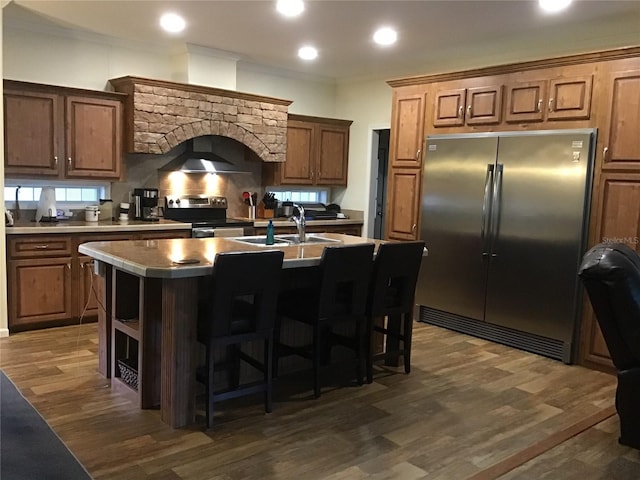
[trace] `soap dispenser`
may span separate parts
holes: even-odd
[[[266,245],[272,245],[275,243],[274,236],[274,228],[273,221],[270,219],[267,226],[266,237]]]

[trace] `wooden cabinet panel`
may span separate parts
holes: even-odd
[[[388,190],[389,198],[387,210],[388,216],[386,237],[389,239],[404,240],[417,240],[418,232],[419,202],[420,195],[421,170],[417,169],[399,168],[392,168],[389,174],[389,186]]]
[[[114,179],[121,177],[123,122],[123,94],[85,90],[5,80],[4,85],[5,127],[5,173],[9,175],[39,177]]]
[[[40,235],[34,236],[24,236],[10,237],[8,244],[8,256],[13,259],[24,258],[40,258],[58,256],[71,256],[71,236],[52,235],[48,236]]]
[[[544,112],[543,105],[547,96],[546,92],[547,86],[547,81],[535,81],[533,82],[521,82],[507,87],[507,96],[505,118],[505,122],[528,122],[543,121],[544,117]]]
[[[54,177],[58,176],[58,157],[60,150],[60,132],[62,127],[59,121],[59,95],[36,92],[5,90],[4,94],[5,174],[20,174],[50,176]]]
[[[433,127],[445,127],[460,126],[464,125],[464,112],[466,97],[466,89],[462,88],[446,90],[438,90],[435,95],[435,103],[433,123]]]
[[[60,258],[15,260],[8,263],[9,279],[9,327],[11,331],[19,330],[31,324],[43,324],[47,322],[72,318],[72,294],[71,257]]]
[[[507,104],[504,118],[507,123],[579,120],[590,119],[593,75],[582,76],[553,78],[549,80],[542,80],[518,82],[507,85]],[[530,75],[541,75],[535,72]]]
[[[640,70],[611,73],[608,79],[606,97],[606,115],[601,131],[603,135],[602,142],[605,148],[603,169],[640,169],[640,141],[638,136],[640,123]]]
[[[308,185],[313,183],[312,175],[314,159],[315,131],[314,125],[309,123],[290,120],[287,125],[287,143],[286,162],[281,166],[282,170],[281,184]]]
[[[263,165],[263,183],[269,185],[334,185],[347,186],[349,132],[351,121],[298,115],[290,115],[287,124],[287,146],[286,161],[282,163],[268,163]]]
[[[500,123],[501,119],[502,103],[502,85],[497,86],[490,86],[470,88],[467,91],[467,108],[464,122],[468,125],[484,125]]]
[[[348,130],[342,129],[336,129],[321,125],[318,129],[318,140],[317,171],[316,184],[337,185],[347,185],[348,134]]]
[[[592,88],[592,75],[569,78],[560,78],[550,80],[547,120],[551,121],[556,120],[569,120],[590,119]]]
[[[421,162],[421,151],[424,138],[424,121],[425,95],[422,93],[408,93],[396,92],[392,115],[392,124],[390,145],[391,153],[391,166],[419,166]]]
[[[94,98],[74,97],[66,97],[66,171],[67,177],[85,177],[120,178],[120,172],[122,145],[122,104],[118,101]]]

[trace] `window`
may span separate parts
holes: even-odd
[[[42,187],[51,185],[55,187],[55,191],[56,205],[71,208],[81,208],[89,204],[97,204],[100,198],[107,198],[108,188],[104,185],[71,185],[51,184],[54,182],[40,182],[36,183],[30,180],[29,184],[5,181],[4,192],[5,207],[14,208],[17,194],[21,208],[36,208],[41,194]]]
[[[328,203],[329,194],[328,190],[294,190],[290,189],[286,190],[278,190],[277,188],[267,189],[267,190],[275,194],[275,197],[280,201],[308,202]]]

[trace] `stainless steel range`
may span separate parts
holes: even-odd
[[[221,236],[237,236],[250,235],[254,234],[253,222],[241,219],[227,218],[226,214],[228,205],[226,197],[222,196],[190,195],[167,195],[165,199],[164,218],[183,222],[192,223],[192,237],[199,238]]]

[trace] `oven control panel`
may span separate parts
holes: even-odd
[[[166,208],[171,209],[178,208],[183,209],[187,208],[192,209],[196,208],[217,209],[227,209],[227,201],[226,197],[222,196],[189,195],[167,195],[165,198],[165,204]]]

